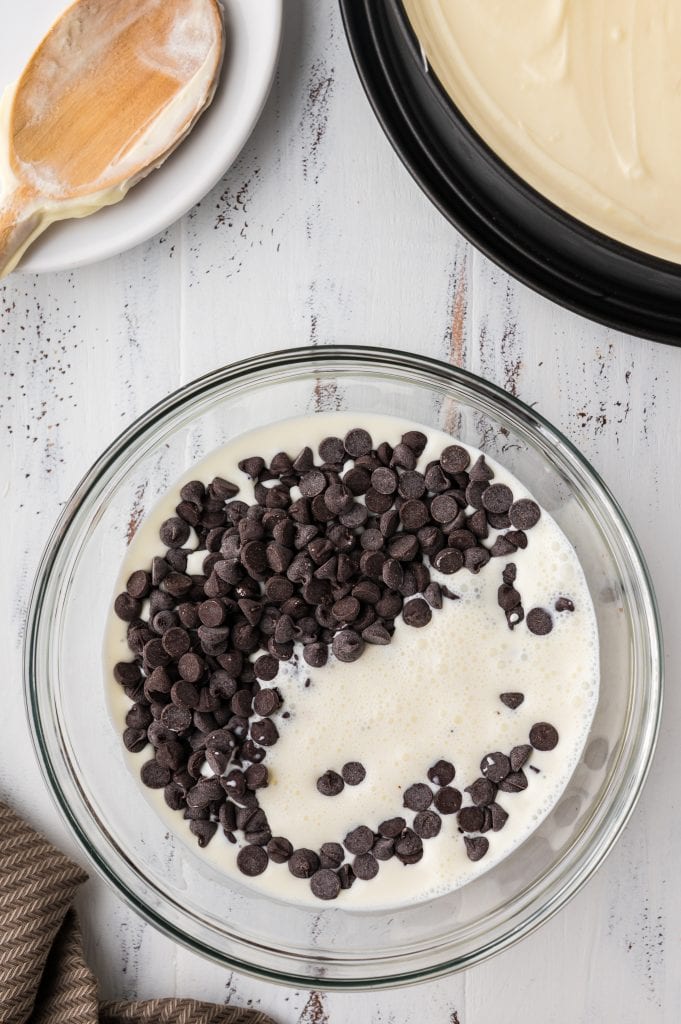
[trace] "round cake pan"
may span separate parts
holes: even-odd
[[[477,248],[519,280],[563,306],[616,329],[672,344],[681,344],[681,265],[659,259],[617,242],[571,217],[528,185],[495,155],[458,111],[427,64],[400,0],[340,0],[346,32],[361,80],[378,119],[403,162],[435,205]]]

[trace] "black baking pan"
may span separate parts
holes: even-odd
[[[494,154],[457,110],[425,62],[400,0],[339,0],[345,29],[358,72],[378,119],[404,164],[440,211],[481,251],[519,280],[563,306],[610,327],[666,343],[681,345],[681,265],[650,256],[613,240],[574,219],[530,187]]]

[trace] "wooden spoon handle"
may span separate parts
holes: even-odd
[[[14,269],[29,246],[48,225],[49,221],[44,216],[44,212],[30,200],[35,199],[35,193],[21,184],[16,190],[4,196],[0,202],[0,278],[4,277]]]

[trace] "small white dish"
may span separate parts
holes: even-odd
[[[222,0],[227,28],[225,61],[214,101],[189,136],[163,166],[134,188],[121,203],[104,209],[90,217],[54,224],[30,249],[17,270],[21,272],[40,273],[71,269],[121,253],[154,236],[176,221],[211,190],[239,154],[257,122],[268,95],[276,67],[281,39],[283,0]],[[25,0],[14,10],[9,28],[0,35],[1,88],[18,78],[30,56],[49,27],[64,8],[68,0]]]

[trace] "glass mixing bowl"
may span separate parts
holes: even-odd
[[[65,507],[43,556],[31,600],[25,655],[26,700],[39,760],[57,805],[94,866],[143,917],[174,939],[230,968],[282,982],[328,988],[390,987],[464,968],[496,953],[546,921],[583,885],[611,849],[631,813],[649,767],[657,733],[661,699],[661,655],[658,617],[648,575],[635,539],[612,496],[577,450],[539,415],[493,385],[452,366],[404,353],[361,347],[325,347],[276,352],[231,365],[187,385],[143,415],[96,462]],[[125,764],[123,746],[110,721],[103,680],[102,641],[114,583],[131,533],[141,514],[195,461],[241,432],[293,416],[340,409],[397,415],[449,432],[505,463],[556,519],[581,558],[597,614],[601,648],[601,687],[594,722],[583,756],[561,800],[532,836],[502,863],[459,890],[426,903],[388,911],[298,908],[254,893],[216,873],[193,848],[169,836]]]

